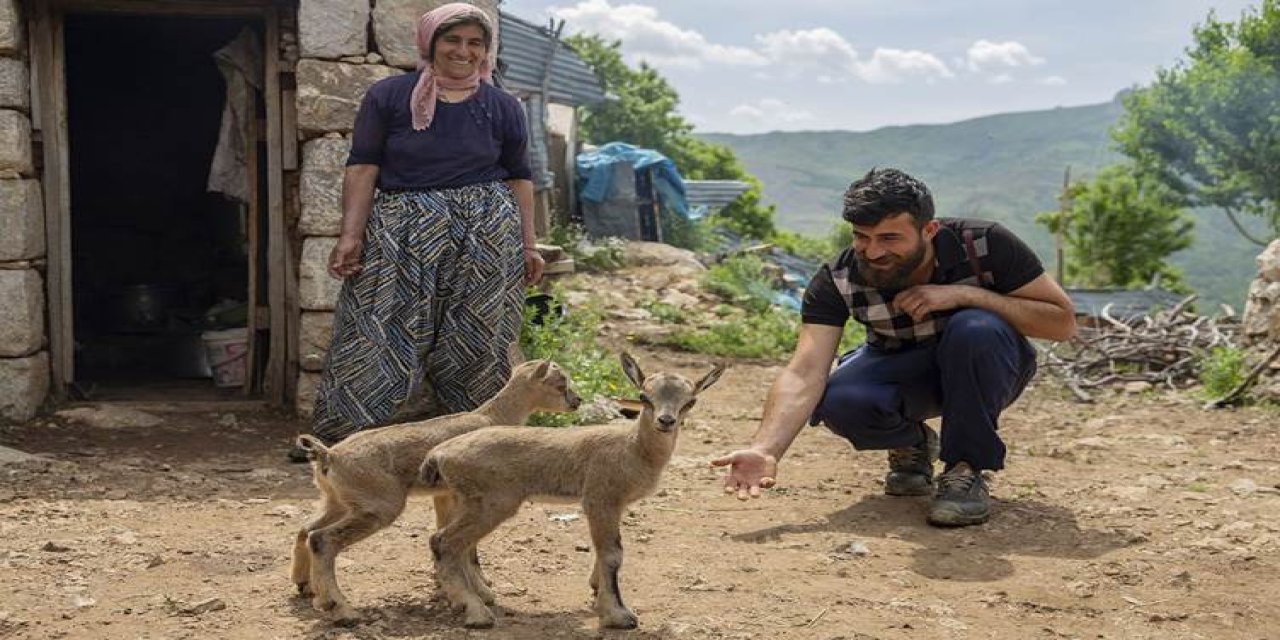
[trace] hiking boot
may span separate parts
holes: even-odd
[[[933,462],[938,459],[940,445],[937,432],[921,422],[922,440],[912,447],[890,450],[888,456],[890,471],[885,477],[884,490],[887,495],[900,496],[917,496],[930,495],[934,490],[933,471]]]
[[[990,509],[989,492],[981,473],[973,470],[968,464],[961,462],[939,476],[936,494],[927,519],[930,524],[943,527],[956,527],[980,524],[988,520]]]

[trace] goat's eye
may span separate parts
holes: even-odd
[[[641,393],[639,396],[640,401],[645,404],[652,406],[653,404],[649,396],[645,393]]]

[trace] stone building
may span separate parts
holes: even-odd
[[[0,0],[0,332],[0,420],[29,420],[48,399],[125,397],[143,387],[159,397],[180,397],[203,384],[210,396],[244,394],[305,411],[324,355],[338,283],[325,274],[325,260],[339,230],[341,176],[353,120],[364,90],[377,80],[414,69],[417,59],[413,33],[418,17],[444,0]],[[508,65],[533,67],[546,77],[541,87],[560,86],[568,72],[577,91],[516,91],[537,115],[531,122],[546,140],[555,101],[571,115],[555,134],[572,141],[573,105],[604,98],[585,65],[541,29],[524,24],[547,43],[540,59],[532,48]],[[215,390],[207,378],[199,381],[200,335],[217,321],[246,327],[243,388]],[[498,0],[471,0],[496,19]],[[556,180],[549,173],[542,200],[545,215]],[[549,171],[563,164],[542,158]]]

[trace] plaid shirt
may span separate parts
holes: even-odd
[[[857,272],[855,257],[851,247],[816,275],[805,296],[804,321],[819,324],[842,324],[850,316],[867,327],[867,343],[886,350],[896,350],[906,346],[937,339],[955,310],[929,314],[918,322],[894,305],[893,300],[899,290],[878,289],[865,283]],[[933,241],[934,267],[930,283],[972,285],[1007,293],[1026,284],[1043,273],[1043,268],[1033,253],[1013,235],[994,223],[956,219],[941,219],[943,224]],[[971,237],[972,255],[964,238],[967,233]],[[837,305],[844,307],[842,314],[831,308]]]

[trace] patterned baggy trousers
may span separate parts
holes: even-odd
[[[366,228],[361,271],[345,279],[336,305],[331,346],[316,395],[313,432],[331,443],[371,426],[393,422],[407,403],[432,406],[436,415],[472,410],[498,392],[510,376],[510,347],[517,338],[522,320],[524,272],[519,213],[513,192],[502,181],[436,190],[378,192]]]

